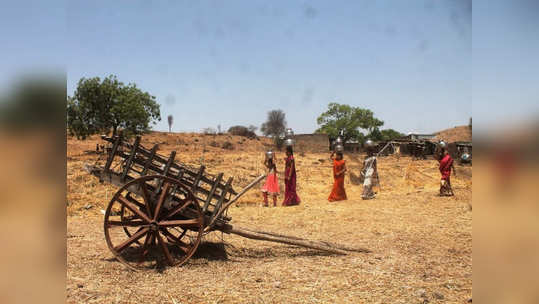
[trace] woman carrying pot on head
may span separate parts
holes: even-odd
[[[361,172],[363,176],[364,180],[363,186],[362,199],[366,200],[367,199],[372,199],[376,196],[373,190],[373,187],[375,180],[378,176],[377,169],[377,162],[374,150],[375,145],[371,140],[367,140],[365,144],[367,148],[367,156],[364,162]]]
[[[285,180],[285,190],[284,199],[281,206],[288,206],[299,205],[300,199],[296,192],[296,175],[295,162],[293,154],[293,150],[292,145],[287,145],[286,149],[285,168],[284,176]]]
[[[329,202],[345,200],[347,199],[346,192],[344,186],[344,181],[345,173],[347,170],[345,162],[343,158],[342,146],[338,145],[329,158],[333,161],[333,172],[334,182],[331,194],[329,195],[328,200]],[[336,157],[333,156],[336,154]]]
[[[439,164],[439,170],[441,174],[440,189],[439,196],[453,196],[454,194],[451,186],[450,177],[452,169],[456,177],[456,172],[454,168],[453,160],[448,152],[447,147],[447,143],[441,140],[439,144],[440,149]]]

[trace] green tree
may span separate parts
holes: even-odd
[[[385,129],[380,131],[381,136],[381,140],[388,141],[400,138],[404,136],[405,135],[401,133],[392,129]]]
[[[134,83],[126,85],[118,80],[115,76],[111,75],[102,80],[98,77],[80,79],[77,88],[72,97],[68,97],[67,112],[67,122],[70,134],[83,139],[90,135],[102,132],[108,133],[112,128],[112,134],[116,135],[118,130],[122,129],[129,134],[138,134],[149,131],[151,123],[161,120],[160,111],[160,105],[156,102],[155,97],[146,92],[141,91]]]
[[[374,141],[382,141],[383,139],[383,135],[379,128],[375,128],[369,133],[368,138]]]
[[[405,135],[401,133],[392,129],[388,129],[380,130],[378,128],[374,128],[371,132],[368,137],[373,140],[378,141],[388,141],[396,139],[401,137]]]
[[[366,131],[369,137],[372,135],[377,135],[378,130],[384,123],[384,122],[376,118],[371,110],[351,106],[343,104],[333,103],[329,103],[327,111],[323,113],[317,118],[317,122],[320,127],[315,132],[326,134],[331,138],[336,138],[341,130],[345,131],[342,137],[344,142],[351,140],[356,140],[362,143],[367,139],[364,133],[359,130],[362,129]]]

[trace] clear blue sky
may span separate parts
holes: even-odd
[[[68,36],[68,94],[72,94],[79,78],[115,74],[124,82],[133,82],[156,96],[162,107],[162,117],[171,114],[175,117],[174,130],[200,130],[205,127],[260,124],[265,120],[267,111],[278,108],[285,111],[288,123],[297,133],[313,132],[317,127],[316,118],[333,101],[371,109],[375,115],[387,123],[383,126],[407,132],[412,130],[430,132],[466,123],[472,112],[471,103],[471,7],[466,1],[442,4],[421,0],[410,6],[409,1],[238,1],[79,1],[69,1],[67,14]],[[155,129],[167,130],[166,118]],[[448,110],[440,116],[440,106]]]
[[[163,120],[154,127],[158,130],[167,130],[166,117],[169,113],[175,116],[174,131],[198,131],[205,127],[261,124],[271,108],[285,110],[288,123],[298,133],[312,132],[317,128],[316,119],[332,101],[372,109],[377,117],[385,121],[384,127],[404,131],[431,132],[467,123],[473,109],[474,125],[484,121],[496,122],[499,118],[524,116],[536,110],[539,74],[538,1],[474,1],[473,10],[470,1],[364,1],[67,1],[40,3],[13,2],[0,8],[0,16],[6,24],[17,23],[17,27],[2,26],[0,33],[9,43],[3,43],[0,69],[5,72],[0,77],[2,86],[13,73],[40,67],[63,67],[67,72],[67,93],[71,96],[80,77],[116,75],[124,82],[133,82],[156,97],[161,104]]]

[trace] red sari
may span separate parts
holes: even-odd
[[[450,181],[451,167],[453,163],[453,160],[449,154],[448,154],[444,156],[440,161],[439,169],[441,174],[441,179],[443,180]]]
[[[281,206],[286,206],[299,205],[300,199],[296,192],[296,175],[295,164],[293,155],[291,155],[286,158],[285,173],[285,188],[284,199]],[[290,177],[287,181],[286,179],[289,175]]]
[[[347,198],[344,186],[344,172],[337,177],[336,173],[342,171],[345,166],[345,159],[340,160],[334,159],[333,162],[333,168],[334,182],[331,194],[328,198],[328,201],[332,202],[335,201],[346,200]]]

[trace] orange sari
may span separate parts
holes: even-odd
[[[328,199],[331,202],[335,201],[346,200],[347,198],[344,186],[344,173],[338,176],[337,177],[336,173],[343,170],[345,165],[345,159],[339,160],[333,159],[333,168],[334,182],[333,186],[332,191]]]

